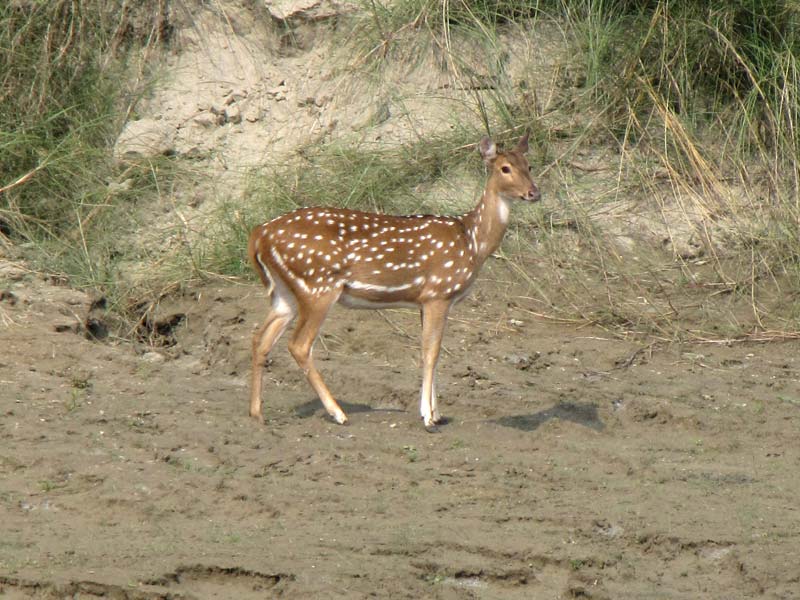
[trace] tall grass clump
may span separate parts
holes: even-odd
[[[699,280],[704,286],[748,299],[752,314],[749,322],[757,329],[763,327],[771,310],[764,298],[798,293],[797,276],[800,259],[800,205],[797,201],[800,177],[800,4],[783,0],[634,1],[590,0],[583,2],[561,2],[561,13],[574,40],[579,64],[583,65],[591,105],[604,114],[603,124],[621,148],[626,170],[639,172],[646,192],[659,203],[671,200],[685,208],[686,219],[706,248],[704,262],[714,266]],[[666,193],[654,180],[655,174],[665,176],[670,186]],[[783,323],[788,329],[797,329],[799,324]]]
[[[128,101],[122,81],[133,52],[168,37],[166,0],[151,0],[133,5],[123,0],[56,0],[49,2],[14,0],[0,4],[0,178],[0,231],[18,244],[34,249],[30,257],[36,263],[46,262],[44,246],[54,242],[58,253],[75,250],[78,256],[88,251],[86,240],[103,220],[96,218],[99,209],[118,196],[108,195],[107,184],[116,174],[110,160],[110,148],[122,123]]]
[[[743,157],[755,150],[772,159],[797,167],[792,155],[798,150],[798,69],[800,58],[800,5],[789,0],[673,1],[641,0],[637,1],[587,0],[579,3],[563,2],[563,10],[582,49],[589,83],[593,85],[597,103],[607,108],[611,126],[621,132],[633,117],[641,124],[655,113],[674,115],[692,129],[722,126],[731,139],[725,141]]]
[[[394,58],[413,64],[421,62],[428,53],[433,52],[438,60],[457,76],[461,70],[469,67],[469,61],[463,61],[464,42],[480,46],[496,47],[496,35],[499,27],[531,18],[539,12],[538,2],[517,2],[510,0],[363,0],[361,12],[356,20],[352,42],[359,48],[362,60],[374,64],[387,58]]]

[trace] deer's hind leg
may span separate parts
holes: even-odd
[[[252,358],[250,410],[250,416],[259,420],[262,418],[261,401],[263,370],[269,353],[295,316],[296,310],[293,303],[279,290],[278,286],[273,286],[271,293],[271,308],[264,322],[254,334],[252,342]]]

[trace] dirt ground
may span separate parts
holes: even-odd
[[[418,416],[418,316],[411,312],[332,311],[316,350],[317,363],[352,422],[343,428],[329,420],[286,350],[285,339],[278,345],[265,380],[265,425],[246,416],[250,334],[265,312],[265,292],[255,283],[208,285],[161,305],[153,341],[175,339],[174,347],[149,347],[109,338],[90,342],[76,323],[85,322],[93,299],[10,266],[4,273],[0,335],[0,596],[10,598],[576,598],[800,598],[800,447],[800,364],[797,343],[657,347],[615,340],[601,331],[556,326],[531,318],[500,272],[488,270],[472,295],[451,314],[437,385],[449,423],[437,434],[426,433]]]

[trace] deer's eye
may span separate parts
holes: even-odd
[[[510,174],[511,173],[511,169],[508,165],[504,165],[501,167],[501,171],[506,174]]]

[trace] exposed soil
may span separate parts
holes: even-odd
[[[227,284],[196,289],[159,307],[149,329],[151,345],[85,337],[92,298],[7,266],[0,309],[0,440],[0,596],[11,598],[573,598],[800,598],[800,450],[796,441],[800,419],[800,344],[658,347],[614,340],[602,331],[551,325],[531,319],[499,266],[487,271],[472,296],[452,313],[437,381],[448,423],[439,434],[426,433],[418,416],[418,316],[411,312],[332,311],[316,351],[318,365],[351,419],[346,428],[330,422],[281,341],[265,380],[265,425],[246,416],[250,335],[265,311],[265,293],[257,284]],[[97,302],[90,313],[100,324],[107,317]]]

